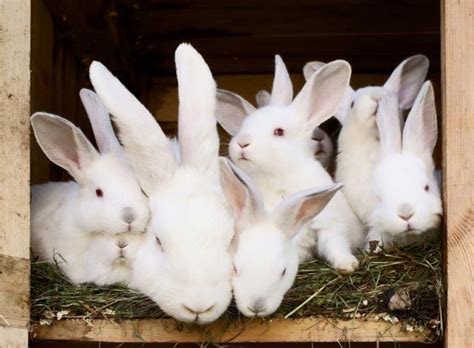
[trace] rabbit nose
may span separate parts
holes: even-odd
[[[250,144],[249,142],[245,142],[239,141],[238,144],[241,148],[244,148],[250,145]]]
[[[244,148],[250,145],[251,143],[251,138],[250,136],[246,134],[247,135],[241,135],[237,141],[238,145],[242,148]]]
[[[205,313],[209,312],[210,311],[214,308],[215,304],[212,304],[214,305],[208,307],[205,309],[194,308],[186,305],[184,304],[182,304],[183,308],[189,312],[193,314],[199,315]]]
[[[257,298],[252,305],[248,307],[250,311],[251,311],[257,315],[262,312],[266,309],[264,304],[264,300],[261,298]]]
[[[399,208],[398,212],[398,216],[402,219],[406,221],[410,221],[409,220],[414,214],[414,210],[412,206],[408,204],[402,204]]]
[[[122,211],[122,220],[127,223],[130,224],[135,220],[135,214],[134,210],[130,207],[124,207]]]
[[[117,247],[121,249],[125,248],[128,244],[128,243],[122,240],[120,240],[119,242],[118,240]]]
[[[317,128],[313,131],[312,138],[313,140],[318,141],[320,142],[324,140],[325,134],[323,131],[318,128]]]

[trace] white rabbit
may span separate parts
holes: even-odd
[[[181,44],[177,49],[175,55],[178,82],[179,108],[178,132],[181,163],[177,163],[170,142],[147,109],[100,63],[94,61],[90,68],[90,78],[96,91],[109,110],[119,129],[119,134],[129,159],[139,175],[139,179],[150,199],[151,217],[146,238],[135,261],[132,286],[143,292],[151,298],[168,314],[180,321],[204,324],[214,321],[227,309],[232,297],[231,281],[233,270],[229,248],[234,232],[233,215],[220,186],[218,154],[219,141],[214,113],[216,100],[216,86],[209,68],[199,53],[187,44]]]
[[[256,95],[256,101],[258,108],[270,105],[289,105],[293,98],[293,86],[288,72],[284,63],[279,55],[275,55],[275,60],[279,62],[276,65],[275,73],[271,95],[268,91],[264,90],[259,91]],[[315,159],[320,162],[325,169],[329,169],[333,161],[334,149],[333,142],[329,135],[317,126],[312,133],[311,138],[313,141]],[[307,81],[310,76],[307,76],[305,71],[305,77]],[[315,68],[315,64],[310,67]],[[325,64],[321,64],[321,67]]]
[[[116,234],[94,233],[90,236],[90,240],[84,254],[83,263],[84,271],[86,279],[83,281],[92,282],[100,286],[118,283],[129,284],[132,278],[132,266],[145,234],[141,232],[137,233],[128,232]]]
[[[84,264],[84,256],[90,245],[93,235],[99,233],[112,235],[133,232],[144,233],[149,216],[148,203],[131,168],[127,162],[112,129],[109,117],[91,91],[82,90],[81,95],[91,121],[100,152],[97,152],[81,131],[70,122],[58,116],[44,113],[35,113],[30,120],[39,145],[50,160],[68,171],[77,182],[53,182],[32,187],[32,209],[31,240],[33,253],[41,259],[56,262],[74,283],[93,281],[98,275],[86,271]],[[98,263],[102,261],[99,253],[93,260]]]
[[[438,184],[435,175],[432,155],[437,139],[437,120],[433,89],[431,84],[428,80],[423,86],[407,118],[402,135],[399,120],[398,98],[395,94],[391,93],[380,99],[377,114],[377,122],[380,134],[381,154],[381,159],[376,165],[373,178],[374,192],[379,199],[369,219],[370,228],[366,242],[377,241],[381,244],[389,245],[400,237],[419,234],[434,229],[439,226],[441,220],[442,208]]]
[[[326,65],[312,76],[290,105],[275,106],[271,105],[249,112],[248,103],[242,98],[226,91],[218,90],[218,108],[216,114],[221,125],[235,135],[228,146],[231,159],[253,179],[260,190],[267,208],[272,210],[286,195],[314,187],[334,184],[331,178],[318,161],[314,161],[310,136],[313,129],[333,115],[337,109],[347,87],[350,76],[350,65],[344,61],[334,61]],[[352,251],[361,245],[363,238],[363,227],[352,211],[343,194],[339,192],[323,211],[311,223],[311,227],[318,231],[317,238],[317,254],[341,272],[351,272],[359,265]],[[298,235],[304,237],[312,234],[308,231]],[[302,228],[310,230],[308,224]]]
[[[343,102],[336,113],[336,117],[343,125],[338,140],[337,166],[335,176],[336,181],[344,184],[343,191],[357,216],[366,224],[376,202],[376,198],[372,190],[372,175],[379,153],[379,136],[376,124],[376,114],[378,100],[390,91],[398,93],[400,112],[409,109],[412,105],[426,76],[429,63],[427,57],[420,55],[416,55],[406,59],[396,68],[383,86],[362,88],[355,91],[348,87]],[[310,62],[305,67],[306,74],[311,70],[320,69],[321,62]]]
[[[238,194],[241,199],[233,210],[238,211],[236,225],[236,234],[233,245],[233,257],[235,272],[233,279],[233,288],[235,300],[239,310],[246,316],[267,316],[273,313],[279,306],[285,294],[290,288],[293,283],[297,273],[299,263],[300,247],[306,248],[310,245],[300,245],[296,237],[302,225],[309,221],[322,210],[342,185],[332,185],[322,188],[314,188],[292,194],[281,201],[273,210],[265,211],[264,204],[260,193],[251,180],[245,173],[228,160],[222,160],[222,167],[227,170],[221,170],[223,181],[229,181],[228,187]],[[314,237],[313,242],[310,246],[315,248]]]

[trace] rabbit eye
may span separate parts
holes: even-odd
[[[275,128],[273,134],[276,136],[283,136],[285,132],[284,129],[280,128]]]
[[[156,241],[159,246],[161,247],[162,245],[161,241],[156,235],[155,237]]]
[[[238,274],[237,267],[236,268],[235,264],[233,264],[233,268],[236,275]]]
[[[99,188],[100,189],[96,189],[95,194],[96,192],[96,196],[102,198],[103,196],[103,191]]]
[[[354,106],[354,101],[352,101],[350,105],[351,108],[355,107]]]
[[[288,269],[284,268],[281,274],[282,279],[285,275],[286,273],[286,270]]]
[[[429,185],[425,185],[424,190],[427,192],[429,192],[430,188]]]

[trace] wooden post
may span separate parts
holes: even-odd
[[[5,347],[28,347],[29,300],[29,232],[30,228],[29,195],[30,160],[29,151],[30,77],[30,0],[0,0],[0,346]]]
[[[447,277],[447,318],[445,342],[447,348],[474,347],[474,214],[474,51],[474,0],[444,0],[442,4],[443,8],[442,23],[443,95],[443,122],[444,136],[443,143],[445,210],[447,229],[446,243]]]

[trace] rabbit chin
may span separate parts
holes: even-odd
[[[264,305],[265,309],[263,311],[256,313],[250,309],[252,306],[253,297],[246,296],[235,290],[239,287],[235,286],[234,291],[235,302],[238,309],[244,316],[249,317],[265,317],[270,315],[274,313],[279,307],[284,297],[277,294],[273,294],[269,297],[267,296],[264,301]]]
[[[403,221],[395,214],[390,218],[390,214],[385,213],[377,209],[374,213],[375,220],[373,220],[380,230],[393,236],[398,236],[406,234],[419,235],[429,230],[439,227],[441,220],[441,216],[437,214],[420,214],[416,215],[411,219],[409,229],[407,223]]]
[[[201,296],[196,292],[189,289],[187,295],[179,291],[172,291],[177,287],[167,290],[162,287],[149,296],[158,304],[158,305],[163,311],[175,319],[182,322],[203,325],[209,324],[219,318],[227,309],[230,304],[232,297],[231,287],[230,286],[221,286],[213,288],[214,298],[212,305],[203,307],[203,312],[198,315],[192,312],[183,305],[184,303],[193,302],[201,303]],[[211,308],[208,311],[205,307]]]

